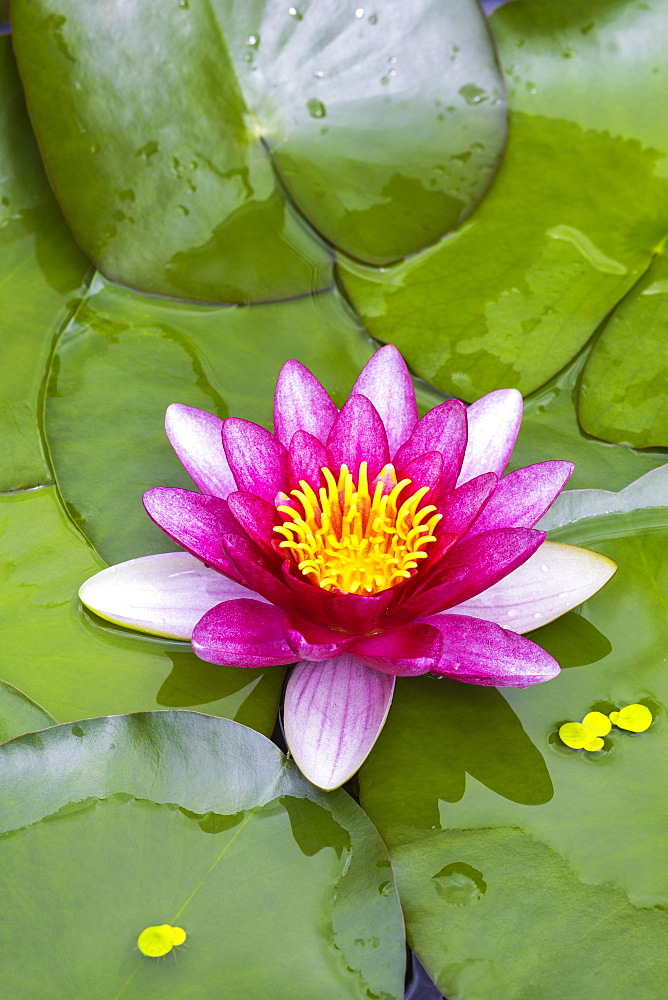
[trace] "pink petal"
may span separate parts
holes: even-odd
[[[570,477],[574,468],[573,463],[564,461],[549,461],[520,469],[502,478],[479,516],[472,526],[470,534],[477,534],[484,531],[502,527],[533,527],[540,519],[559,494]]]
[[[328,790],[338,787],[356,772],[369,753],[383,726],[389,710],[395,683],[395,678],[368,668],[354,656],[346,654],[322,663],[301,662],[295,667],[287,684],[284,707],[284,725],[287,742],[292,755],[303,774],[315,785]]]
[[[423,623],[410,623],[373,636],[357,639],[351,647],[351,651],[369,667],[391,675],[412,676],[423,674],[435,668],[441,657],[442,639],[438,629]]]
[[[291,440],[289,451],[291,480],[295,489],[301,480],[306,480],[315,490],[325,483],[321,472],[322,468],[328,466],[328,457],[326,447],[313,436],[303,431],[298,431]]]
[[[228,418],[223,425],[222,437],[229,464],[232,470],[239,490],[245,490],[261,497],[273,504],[278,492],[289,490],[289,471],[287,450],[271,433],[254,423],[237,418]]]
[[[156,487],[144,494],[143,500],[146,511],[154,522],[171,538],[202,561],[236,579],[240,579],[224,553],[222,541],[226,532],[239,530],[237,522],[230,515],[226,501],[219,498],[181,489]]]
[[[324,444],[337,413],[337,408],[320,383],[305,366],[295,360],[290,360],[283,365],[276,384],[274,411],[274,425],[276,437],[287,447],[297,431],[306,431]]]
[[[361,372],[352,390],[351,395],[360,394],[366,397],[372,403],[379,414],[387,432],[390,455],[394,454],[411,433],[417,421],[417,408],[413,384],[406,365],[399,351],[392,345],[387,345],[377,351]]]
[[[404,620],[426,616],[455,606],[487,589],[527,560],[544,540],[545,534],[534,529],[510,528],[486,532],[459,543],[449,550],[441,570],[435,568],[428,581],[428,587],[418,590],[402,605],[400,612]]]
[[[497,476],[493,473],[488,473],[477,477],[458,487],[442,498],[437,505],[438,512],[442,514],[442,520],[439,525],[439,530],[464,535],[483,509],[498,482]]]
[[[223,541],[226,555],[237,572],[242,583],[277,606],[292,612],[298,612],[298,602],[284,582],[281,571],[281,564],[278,560],[274,562],[258,545],[247,537],[238,535],[225,535]]]
[[[443,468],[443,462],[441,454],[435,450],[419,456],[404,466],[397,478],[402,479],[409,478],[416,489],[427,485],[433,493],[439,493],[442,480]],[[426,500],[427,503],[434,503],[434,498],[431,494]]]
[[[365,634],[377,627],[388,607],[396,598],[399,587],[394,588],[371,595],[352,594],[325,590],[307,581],[294,565],[286,562],[282,566],[282,575],[286,585],[291,593],[296,611],[302,619],[337,627],[353,634]]]
[[[272,542],[277,541],[281,538],[273,530],[275,525],[282,523],[275,506],[255,495],[244,491],[236,491],[229,495],[227,501],[229,510],[245,533],[267,553],[273,554]]]
[[[467,446],[467,426],[466,409],[459,400],[449,400],[436,406],[420,419],[409,438],[396,453],[394,463],[398,470],[403,469],[405,465],[421,455],[433,451],[441,452],[443,461],[443,472],[442,489],[447,490],[454,489]]]
[[[556,660],[533,642],[493,623],[459,615],[442,615],[428,617],[428,622],[440,630],[443,640],[443,650],[440,662],[432,671],[466,683],[485,685],[526,687],[530,685],[552,679],[561,671]]]
[[[202,659],[215,664],[243,667],[259,667],[288,664],[294,661],[294,654],[283,636],[283,616],[279,609],[256,600],[241,599],[219,604],[206,613],[194,628],[192,639],[193,652]]]
[[[518,633],[530,631],[556,618],[590,598],[612,577],[617,567],[613,561],[600,554],[584,548],[546,541],[525,563],[485,591],[449,610],[446,614],[465,615],[494,622]]]
[[[170,552],[126,561],[103,570],[86,581],[80,589],[79,596],[83,604],[102,618],[142,632],[173,638],[190,640],[194,627],[202,616],[217,604],[243,597],[264,600],[251,591],[207,567],[187,552]]]
[[[389,452],[386,431],[378,412],[369,400],[361,395],[352,395],[338,415],[330,431],[327,443],[327,448],[329,459],[328,465],[337,471],[344,463],[356,479],[361,461],[368,462],[368,478],[370,482],[389,461]]]
[[[171,404],[166,410],[165,425],[167,436],[176,454],[200,491],[225,499],[236,486],[235,481],[226,456],[221,437],[223,421],[217,417],[204,411],[181,404]]]
[[[284,634],[289,645],[299,659],[319,662],[331,659],[345,652],[354,641],[354,637],[343,634],[340,629],[336,630],[332,628],[312,623],[303,622],[291,615],[285,615]]]
[[[491,392],[469,406],[467,411],[468,427],[468,444],[458,481],[459,485],[485,472],[494,472],[501,477],[510,457],[521,425],[523,403],[521,394],[516,389],[502,389]]]

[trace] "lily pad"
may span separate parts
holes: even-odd
[[[3,361],[0,373],[0,447],[3,456],[0,490],[19,489],[44,483],[51,478],[42,443],[39,422],[41,388],[55,333],[71,313],[82,282],[90,265],[72,239],[47,182],[26,111],[9,37],[0,37],[0,275],[0,335],[3,347]]]
[[[242,1000],[315,996],[336,1000],[403,997],[403,922],[387,855],[380,838],[360,808],[343,792],[324,794],[309,784],[269,740],[237,724],[184,711],[87,720],[15,740],[0,749],[1,856],[3,983],[9,997],[33,995],[35,983],[48,983],[50,998],[68,1000],[73,996],[187,1000],[220,995]],[[141,955],[136,938],[147,928],[167,924],[182,928],[181,943],[162,960]]]
[[[595,488],[606,491],[619,490],[638,477],[666,463],[668,453],[664,450],[636,450],[627,447],[623,448],[597,439],[583,432],[578,421],[576,406],[578,388],[586,357],[585,351],[564,370],[525,400],[524,417],[517,442],[510,462],[510,468],[514,469],[550,459],[563,459],[575,462],[575,470],[569,484],[573,489]]]
[[[314,229],[355,256],[381,264],[432,243],[471,211],[490,182],[505,138],[505,104],[501,80],[485,18],[474,0],[453,0],[446,6],[426,0],[388,10],[364,10],[342,0],[281,6],[265,1],[212,0],[206,4],[175,0],[157,7],[137,1],[101,5],[82,0],[16,0],[13,12],[15,45],[35,127],[52,181],[78,240],[106,275],[144,291],[214,302],[263,301],[320,291],[331,282],[331,257]]]
[[[668,923],[668,879],[665,863],[666,708],[668,704],[666,601],[668,597],[668,509],[656,509],[649,527],[641,509],[590,517],[559,529],[559,539],[589,546],[618,561],[618,575],[579,610],[531,634],[561,660],[563,671],[554,681],[522,691],[482,689],[429,678],[399,680],[386,728],[360,775],[361,802],[390,847],[405,913],[409,940],[445,994],[463,1000],[514,1000],[518,997],[581,1000],[600,994],[614,1000],[662,1000],[668,960],[663,944]],[[634,735],[614,727],[598,752],[569,749],[557,736],[561,724],[581,721],[591,711],[607,714],[638,702],[650,709],[654,720],[648,732]]]
[[[170,402],[184,403],[225,417],[230,414],[271,425],[275,381],[283,361],[296,357],[314,371],[341,406],[372,349],[371,342],[336,291],[292,301],[240,308],[191,306],[152,299],[97,279],[57,346],[46,401],[46,431],[57,481],[71,515],[107,562],[115,562],[173,548],[171,542],[147,517],[140,502],[144,491],[157,485],[193,488],[164,435],[164,413]]]
[[[49,727],[55,724],[57,720],[18,689],[4,681],[0,681],[0,743],[20,735]]]
[[[346,289],[372,335],[398,345],[418,375],[445,391],[470,401],[491,390],[511,385],[529,394],[565,366],[648,267],[668,230],[667,116],[664,99],[666,67],[663,55],[668,35],[668,12],[660,0],[629,4],[600,0],[528,0],[503,6],[490,18],[509,90],[510,128],[506,155],[490,193],[469,220],[435,246],[381,272],[340,258],[340,273]],[[637,331],[639,357],[645,332],[642,326]]]
[[[639,448],[668,445],[668,372],[665,361],[668,351],[668,259],[662,252],[613,314],[603,329],[584,371],[579,396],[579,416],[585,430],[599,438]]]
[[[230,667],[217,667],[197,659],[187,643],[144,638],[94,622],[80,607],[75,597],[81,583],[104,566],[63,512],[54,486],[0,496],[0,571],[4,585],[0,602],[0,626],[3,637],[0,659],[0,676],[39,703],[60,721],[76,720],[86,716],[169,708],[197,707],[202,712],[234,718],[267,734],[273,730],[284,674],[282,667],[248,671]]]

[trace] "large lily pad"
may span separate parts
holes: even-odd
[[[0,489],[19,489],[44,483],[50,479],[39,427],[40,393],[54,335],[73,308],[75,298],[89,265],[70,235],[47,182],[28,118],[11,48],[11,38],[0,37],[0,331],[3,359],[0,371],[0,450],[3,456]]]
[[[0,653],[0,676],[26,693],[60,721],[75,720],[87,716],[177,707],[196,707],[202,712],[234,718],[267,734],[273,730],[284,672],[280,667],[257,671],[213,666],[196,658],[186,643],[145,638],[93,622],[81,609],[75,597],[80,584],[104,566],[63,512],[54,486],[0,497],[0,572],[3,581],[0,615],[2,642]]]
[[[141,503],[142,492],[156,485],[193,487],[170,448],[164,432],[164,411],[171,402],[185,403],[225,416],[231,414],[271,426],[274,384],[282,363],[293,356],[311,367],[341,406],[359,371],[372,352],[371,342],[336,292],[292,301],[241,308],[213,308],[161,301],[133,293],[98,279],[57,346],[46,404],[47,435],[57,481],[72,516],[105,559],[112,562],[172,548],[170,541],[147,517]]]
[[[263,0],[212,0],[208,3],[172,2],[157,7],[139,0],[93,4],[85,0],[16,0],[13,12],[15,43],[34,124],[53,183],[77,238],[107,275],[141,290],[207,301],[245,302],[289,297],[325,287],[331,279],[329,254],[303,216],[332,242],[373,263],[395,259],[433,242],[471,210],[489,183],[505,137],[505,106],[502,85],[486,23],[475,0],[454,0],[446,6],[426,0],[388,10],[364,10],[342,0],[285,6]]]
[[[342,791],[326,795],[313,788],[267,739],[235,723],[182,711],[90,720],[14,740],[0,749],[1,856],[3,988],[15,1000],[34,996],[35,984],[47,984],[52,1000],[70,1000],[71,996],[187,1000],[218,996],[249,1000],[264,996],[282,1000],[311,996],[332,1000],[399,999],[403,994],[403,923],[384,844],[360,808]],[[141,956],[136,937],[147,927],[166,923],[184,928],[187,941],[163,960]]]
[[[660,0],[629,4],[604,0],[527,0],[503,6],[491,18],[509,88],[510,132],[506,156],[491,191],[472,218],[436,246],[383,272],[341,259],[341,273],[347,289],[371,333],[400,347],[418,374],[441,389],[468,400],[509,384],[528,394],[561,369],[589,339],[603,319],[645,271],[668,230],[668,175],[665,156],[668,144],[663,51],[668,37],[668,10]],[[647,359],[643,378],[654,362],[643,346],[644,329],[637,330],[638,356]]]
[[[581,497],[582,520],[560,528],[558,538],[593,547],[619,562],[617,577],[581,608],[531,635],[554,654],[565,668],[556,680],[524,691],[483,689],[429,678],[399,681],[387,725],[360,776],[362,802],[392,850],[411,943],[447,995],[462,1000],[538,1000],[587,1000],[597,994],[616,1000],[663,1000],[668,960],[664,944],[668,920],[668,880],[665,862],[666,705],[668,701],[666,602],[668,595],[668,508],[653,510],[649,526],[643,510],[586,517],[586,501]],[[606,713],[638,701],[650,707],[655,721],[648,731],[637,735],[614,728],[599,753],[568,749],[557,736],[562,722],[579,721],[592,709]],[[591,498],[596,513],[600,494]]]

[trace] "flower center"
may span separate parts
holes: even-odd
[[[323,467],[322,472],[327,485],[316,492],[306,481],[299,481],[301,489],[290,492],[297,502],[294,506],[288,497],[281,494],[278,510],[285,518],[284,523],[273,530],[284,536],[278,547],[285,549],[302,573],[323,589],[370,594],[385,590],[412,576],[421,560],[427,557],[426,547],[436,540],[433,532],[441,516],[433,505],[419,507],[430,487],[421,487],[401,501],[401,496],[412,484],[410,479],[397,480],[393,465],[386,465],[370,490],[367,475],[367,462],[361,462],[357,485],[346,465],[342,465],[337,480],[330,469]]]

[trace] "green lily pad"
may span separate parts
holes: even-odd
[[[54,334],[71,313],[82,282],[90,265],[72,239],[47,182],[26,111],[21,87],[16,70],[9,37],[0,37],[0,276],[0,334],[3,346],[3,361],[0,373],[0,449],[3,456],[0,490],[19,489],[44,483],[51,478],[42,443],[39,421],[42,380],[52,347]]]
[[[9,997],[28,998],[37,983],[47,983],[52,1000],[69,1000],[73,996],[182,1000],[218,996],[247,1000],[314,996],[336,1000],[403,997],[403,922],[385,848],[363,811],[342,791],[326,794],[312,787],[269,740],[237,724],[184,711],[87,720],[18,739],[0,748],[1,856],[3,985]],[[161,959],[141,956],[136,939],[145,928],[166,923],[184,929],[186,941]]]
[[[558,657],[564,669],[556,680],[524,690],[480,688],[429,678],[399,680],[388,723],[360,775],[361,802],[391,848],[410,941],[445,994],[463,1000],[534,1000],[588,1000],[596,994],[615,1000],[663,1000],[668,960],[663,944],[668,922],[668,875],[664,861],[666,817],[665,801],[668,688],[666,606],[668,595],[668,510],[655,508],[651,525],[644,510],[592,516],[559,529],[559,540],[587,545],[618,561],[619,571],[612,581],[579,610],[533,633],[531,637]],[[558,729],[564,722],[580,722],[590,710],[606,714],[635,702],[647,705],[655,719],[649,731],[635,735],[614,727],[598,753],[570,749],[559,740]],[[591,504],[595,514],[600,493]]]
[[[340,258],[340,274],[347,290],[371,334],[399,346],[418,375],[443,390],[470,401],[491,390],[511,385],[528,394],[557,373],[580,349],[647,268],[668,230],[667,122],[664,99],[666,69],[663,55],[668,35],[668,12],[660,0],[633,5],[603,0],[530,0],[501,7],[491,19],[509,89],[510,129],[506,155],[490,193],[469,220],[435,246],[383,272]],[[646,331],[641,327],[637,334],[639,346]]]
[[[668,375],[665,360],[668,349],[668,258],[662,253],[615,311],[605,326],[584,370],[579,396],[579,416],[585,430],[599,438],[639,448],[668,445]]]
[[[0,659],[0,677],[25,692],[61,722],[88,716],[169,708],[197,707],[200,711],[232,718],[268,734],[273,730],[284,674],[284,669],[244,670],[207,664],[195,657],[187,643],[144,638],[94,622],[81,608],[76,597],[80,584],[104,566],[63,512],[54,486],[0,496],[0,572],[3,582],[0,604],[0,627],[3,637]]]
[[[174,1],[158,8],[136,1],[117,10],[82,0],[16,0],[13,15],[15,42],[32,116],[52,181],[78,240],[106,275],[144,291],[214,302],[267,301],[321,290],[331,282],[331,256],[311,226],[354,255],[377,263],[395,259],[433,242],[471,210],[490,182],[505,136],[505,99],[487,25],[475,0],[453,0],[446,8],[424,0],[390,11],[366,11],[341,0],[281,7],[266,1],[211,0],[208,4]]]
[[[4,681],[0,681],[0,742],[4,742],[22,734],[47,728],[55,724],[57,720],[29,698],[20,690]]]
[[[583,354],[577,358],[562,372],[525,400],[523,421],[509,467],[514,469],[550,459],[570,460],[576,464],[569,486],[574,489],[594,488],[606,490],[620,490],[631,481],[664,464],[667,459],[666,451],[639,451],[598,440],[583,432],[579,424],[576,409],[576,401],[579,382],[587,357]]]
[[[115,562],[175,547],[147,517],[140,502],[144,491],[156,485],[194,487],[170,448],[164,430],[164,412],[169,403],[180,402],[224,416],[231,414],[271,426],[275,380],[284,361],[295,356],[315,372],[341,406],[372,349],[371,342],[336,292],[291,301],[240,308],[211,308],[157,300],[114,286],[98,278],[57,346],[46,401],[46,430],[57,481],[71,515],[107,562]]]

